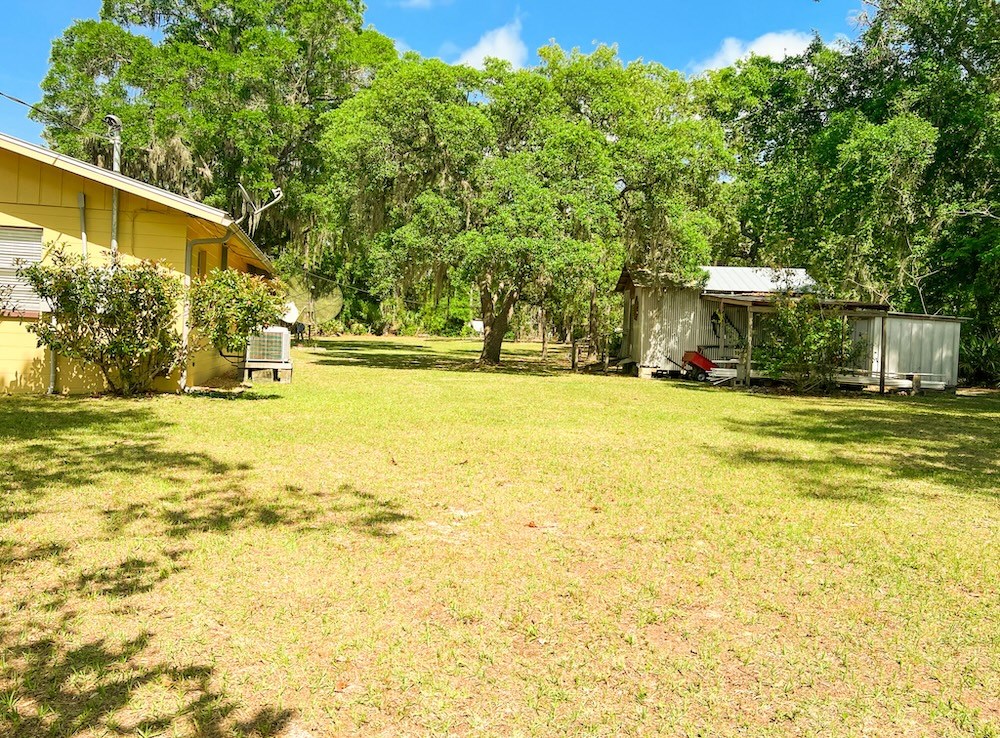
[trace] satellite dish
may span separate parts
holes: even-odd
[[[344,306],[343,294],[339,287],[334,286],[321,292],[312,288],[309,283],[308,277],[295,277],[288,281],[288,297],[300,310],[297,320],[308,326],[317,327],[338,317],[342,311]]]
[[[285,312],[281,318],[282,323],[293,324],[298,321],[301,312],[293,300],[285,305]]]

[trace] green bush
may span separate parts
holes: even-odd
[[[66,356],[98,367],[112,392],[128,396],[149,391],[155,378],[167,375],[183,362],[184,356],[182,338],[177,329],[177,311],[184,287],[161,265],[148,261],[125,265],[116,259],[107,265],[96,266],[56,249],[50,263],[36,263],[20,269],[19,273],[50,307],[52,318],[44,316],[27,328],[37,336],[38,344]]]
[[[768,377],[787,382],[798,392],[828,391],[836,387],[836,377],[844,366],[853,366],[864,347],[851,339],[843,316],[824,307],[821,301],[814,295],[795,296],[781,293],[774,303],[775,312],[760,317],[763,323],[763,339],[760,346],[754,350],[753,359]]]
[[[334,319],[321,323],[318,327],[321,334],[325,336],[334,335],[340,335],[346,332],[346,327],[342,320],[337,319]]]
[[[358,336],[364,335],[368,333],[368,327],[360,323],[353,323],[350,327],[349,331],[351,335]]]
[[[972,384],[1000,386],[1000,333],[989,330],[977,331],[971,327],[963,336],[961,351],[961,374]]]
[[[190,321],[204,339],[221,353],[243,354],[252,335],[277,322],[285,310],[284,290],[281,283],[235,270],[213,270],[207,277],[194,281],[190,291]]]

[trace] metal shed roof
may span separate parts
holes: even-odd
[[[707,292],[720,293],[771,293],[789,290],[798,291],[808,290],[816,286],[815,282],[807,273],[805,269],[775,269],[763,267],[746,267],[708,266],[703,268],[708,272],[709,278],[703,289]]]
[[[739,267],[717,266],[704,266],[700,267],[707,276],[705,283],[698,282],[683,286],[694,288],[700,287],[707,292],[738,294],[754,294],[773,293],[785,291],[802,292],[811,290],[817,285],[804,269],[798,268]],[[625,267],[617,284],[616,291],[622,292],[634,286],[648,286],[657,282],[650,270]],[[665,278],[665,284],[671,284],[670,280]]]

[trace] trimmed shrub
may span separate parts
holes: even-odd
[[[150,261],[124,265],[118,258],[109,264],[96,266],[57,250],[48,264],[35,263],[20,269],[19,273],[51,308],[51,316],[43,316],[27,328],[37,336],[38,344],[63,355],[98,367],[112,392],[126,396],[149,392],[156,377],[168,375],[185,359],[181,336],[177,329],[177,312],[184,285],[162,266]]]
[[[190,320],[201,336],[221,353],[243,354],[252,335],[277,322],[285,310],[284,290],[280,282],[233,270],[220,270],[216,269],[204,278],[194,281],[190,291]]]

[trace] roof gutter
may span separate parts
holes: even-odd
[[[276,268],[269,258],[265,255],[246,232],[242,228],[236,221],[231,221],[226,224],[229,232],[236,236],[242,246],[247,248],[253,256],[259,261],[273,274],[277,272]]]

